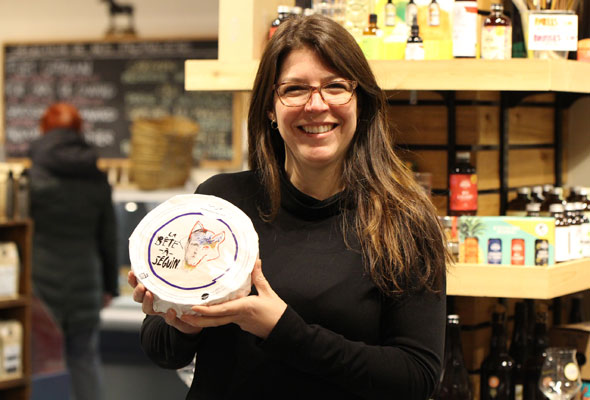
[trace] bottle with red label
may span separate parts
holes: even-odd
[[[511,242],[511,265],[525,265],[525,243],[524,239],[520,238],[514,238]]]
[[[453,216],[470,215],[476,215],[477,211],[477,206],[478,196],[476,168],[470,162],[470,153],[461,151],[456,153],[456,160],[455,164],[451,170],[449,176],[449,215]]]

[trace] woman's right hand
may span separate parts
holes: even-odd
[[[128,274],[128,284],[134,289],[133,292],[132,297],[135,302],[142,304],[142,311],[148,315],[157,315],[163,318],[167,324],[186,334],[198,334],[203,329],[200,327],[194,326],[178,318],[174,309],[168,309],[166,313],[157,312],[153,309],[154,295],[146,289],[144,285],[139,282],[133,272],[132,270]]]

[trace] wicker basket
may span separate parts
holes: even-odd
[[[138,119],[133,122],[131,129],[131,147],[130,156],[132,180],[143,190],[150,190],[183,186],[189,176],[193,162],[192,151],[198,128],[196,123],[186,118],[177,116],[153,119]]]

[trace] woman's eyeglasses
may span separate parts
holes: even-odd
[[[305,105],[311,97],[314,90],[319,92],[320,96],[324,102],[329,105],[342,105],[347,104],[351,100],[357,85],[357,81],[342,80],[338,80],[325,83],[319,86],[313,86],[301,83],[287,82],[276,84],[273,87],[281,103],[288,107],[297,107]]]

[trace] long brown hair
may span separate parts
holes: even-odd
[[[433,205],[394,151],[393,134],[386,115],[386,96],[378,85],[367,61],[353,37],[341,26],[328,18],[317,15],[306,17],[294,17],[281,24],[265,48],[254,83],[248,118],[249,162],[251,168],[259,173],[266,191],[268,203],[260,212],[264,220],[272,220],[277,214],[280,204],[280,170],[284,162],[284,143],[280,135],[272,130],[268,116],[273,109],[273,85],[280,72],[283,61],[291,51],[303,48],[311,49],[330,67],[346,78],[359,82],[356,90],[358,113],[357,129],[345,158],[341,180],[344,188],[344,198],[347,204],[355,204],[354,210],[343,207],[343,231],[345,235],[352,228],[360,242],[367,269],[376,285],[385,293],[391,295],[424,289],[437,291],[443,288],[445,267],[449,257],[445,245],[444,236]]]

